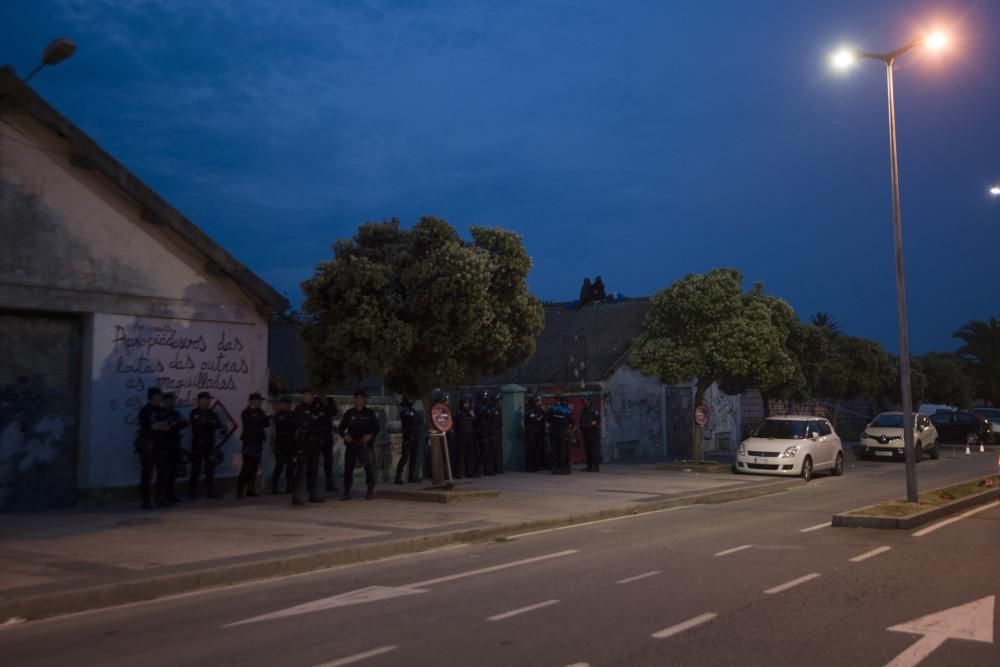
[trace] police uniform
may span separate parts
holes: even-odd
[[[525,414],[525,468],[527,472],[535,472],[544,467],[544,454],[543,450],[546,427],[546,414],[541,405],[540,396],[536,395],[532,400]]]
[[[319,457],[324,430],[329,428],[329,418],[324,401],[316,397],[310,403],[300,402],[294,410],[296,425],[295,450],[295,460],[292,503],[296,505],[304,505],[303,491],[308,491],[308,502],[321,503],[325,500],[316,493]]]
[[[592,405],[591,400],[587,399],[580,417],[580,426],[583,437],[587,465],[586,470],[590,472],[599,472],[601,456],[601,445],[600,441],[601,425],[601,418],[599,410]]]
[[[255,484],[263,449],[267,429],[270,425],[270,416],[265,413],[263,409],[249,406],[242,411],[241,416],[242,429],[241,433],[243,461],[237,483],[237,498],[241,498],[245,494],[252,497],[259,495],[255,492]],[[255,393],[250,396],[249,401],[263,400],[261,396]]]
[[[138,417],[139,431],[135,447],[140,460],[141,471],[140,484],[140,492],[143,509],[153,509],[153,487],[154,473],[156,481],[155,496],[157,506],[169,506],[167,496],[168,437],[165,432],[153,426],[166,422],[167,416],[165,409],[160,406],[148,403],[140,409]]]
[[[216,434],[224,430],[224,426],[215,411],[211,408],[204,409],[197,407],[190,412],[190,419],[192,432],[190,491],[192,500],[196,500],[199,496],[199,482],[203,469],[205,478],[207,493],[208,498],[220,498],[223,496],[216,492],[214,481],[215,468],[221,458],[221,453],[216,450]],[[208,393],[202,393],[199,398],[212,398]]]
[[[291,493],[294,467],[295,440],[297,427],[295,414],[290,410],[280,410],[273,417],[274,430],[273,449],[275,460],[275,466],[272,477],[272,494],[279,494],[279,481],[283,472],[285,476],[285,493]]]
[[[480,455],[475,413],[472,406],[471,398],[463,398],[454,419],[453,430],[456,444],[455,477],[460,479],[464,475],[471,477],[478,477],[480,473],[478,468]]]
[[[497,449],[496,426],[499,413],[495,404],[489,400],[488,392],[483,392],[475,409],[476,419],[476,427],[480,450],[480,457],[482,473],[487,476],[494,476],[497,472],[497,462],[498,456]]]
[[[170,430],[166,432],[167,446],[167,452],[165,488],[166,499],[173,504],[179,502],[176,492],[176,478],[180,474],[182,459],[181,442],[184,430],[188,427],[189,423],[175,407],[164,407],[167,423]],[[166,394],[164,400],[174,395]]]
[[[570,440],[574,423],[573,410],[564,402],[560,403],[550,408],[547,413],[547,419],[554,452],[554,459],[552,463],[552,474],[570,474],[570,459],[569,454]]]
[[[350,500],[355,467],[360,463],[364,468],[366,474],[367,498],[373,498],[376,482],[376,469],[374,451],[375,438],[380,428],[377,414],[367,406],[361,409],[353,407],[345,412],[339,424],[339,433],[345,440],[345,460],[343,500]],[[363,436],[371,436],[366,444],[362,444]],[[351,441],[346,441],[349,436]]]
[[[403,472],[409,465],[408,474],[408,481],[412,483],[420,482],[420,477],[417,472],[419,443],[421,420],[411,400],[405,399],[400,402],[399,413],[402,434],[401,455],[397,465],[395,483],[403,485]]]
[[[335,400],[331,397],[326,399],[326,412],[329,424],[323,431],[320,451],[323,462],[323,467],[326,491],[331,492],[337,491],[334,475],[334,455],[333,451],[334,443],[334,420],[339,414],[339,408]]]

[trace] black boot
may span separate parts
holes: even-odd
[[[373,485],[372,487],[368,487],[368,490],[366,496],[366,500],[371,500],[375,499],[376,495],[375,492],[375,488]]]

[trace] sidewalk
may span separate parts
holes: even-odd
[[[650,465],[606,465],[600,474],[576,473],[570,476],[518,473],[474,480],[464,488],[500,491],[500,496],[446,504],[382,499],[367,502],[357,496],[348,503],[329,498],[325,504],[293,509],[286,495],[251,499],[186,502],[170,510],[143,511],[132,505],[1,515],[0,525],[0,623],[11,617],[36,618],[132,602],[204,588],[301,572],[429,549],[457,542],[481,541],[515,533],[701,502],[721,502],[782,491],[799,480],[657,471]]]

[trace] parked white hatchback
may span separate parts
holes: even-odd
[[[808,481],[816,471],[830,470],[833,475],[842,475],[844,470],[844,455],[840,438],[834,431],[828,420],[813,416],[783,416],[767,418],[738,448],[735,472],[793,476],[800,476]]]

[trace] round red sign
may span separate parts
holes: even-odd
[[[704,427],[709,423],[710,413],[708,406],[703,403],[695,408],[694,415],[694,420],[697,425]]]
[[[431,408],[431,423],[434,429],[442,433],[450,430],[453,424],[452,415],[448,406],[442,403],[436,403]]]

